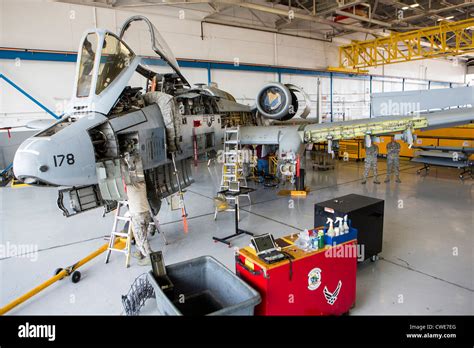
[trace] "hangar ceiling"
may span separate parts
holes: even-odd
[[[386,36],[391,32],[405,32],[437,25],[442,21],[451,22],[467,19],[474,17],[474,0],[443,0],[439,1],[423,0],[372,0],[368,1],[354,0],[273,0],[267,1],[255,0],[251,2],[244,0],[57,0],[58,2],[110,8],[145,13],[156,13],[163,12],[163,8],[177,8],[192,11],[195,19],[205,23],[221,24],[306,37],[323,40],[335,40],[341,43],[349,43],[351,39],[363,40]]]

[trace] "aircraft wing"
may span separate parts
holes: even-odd
[[[263,127],[259,126],[247,127],[241,127],[241,144],[258,144],[279,145],[281,152],[303,153],[303,144],[356,138],[368,135],[375,136],[402,132],[402,139],[408,143],[413,145],[413,131],[419,129],[428,129],[443,128],[470,123],[474,121],[474,107],[468,108],[457,108],[418,115],[404,116],[387,116],[329,123],[290,125],[275,125]]]
[[[408,116],[389,116],[330,123],[314,124],[303,126],[299,130],[300,137],[306,143],[314,143],[324,141],[329,139],[334,140],[348,139],[367,135],[380,135],[406,131],[407,130],[444,128],[469,123],[474,121],[474,108],[463,108],[453,109],[418,115]]]

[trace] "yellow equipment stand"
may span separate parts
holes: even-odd
[[[30,186],[30,185],[22,183],[20,181],[13,179],[11,183],[11,187],[15,187],[13,188],[19,187],[23,187]]]
[[[11,310],[29,299],[54,283],[59,280],[72,275],[72,281],[75,283],[79,282],[80,278],[80,272],[77,271],[77,269],[101,254],[106,251],[109,245],[106,242],[104,245],[92,253],[87,256],[76,263],[66,268],[56,270],[56,274],[45,282],[36,287],[25,294],[16,299],[0,309],[0,315],[3,315]],[[117,248],[121,248],[125,247],[124,239],[120,238],[116,240],[115,247]]]
[[[307,195],[307,191],[296,190],[292,190],[291,192],[291,196],[302,197],[306,197]]]

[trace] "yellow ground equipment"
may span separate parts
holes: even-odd
[[[291,196],[294,197],[306,197],[307,195],[307,191],[303,191],[293,190],[291,192]]]
[[[23,183],[22,182],[15,179],[13,179],[11,183],[11,187],[16,188],[21,187],[25,187],[30,185]]]
[[[414,132],[417,138],[413,146],[436,146],[459,147],[474,147],[474,124],[459,126],[450,128],[422,131],[424,130],[418,130]],[[339,141],[339,159],[362,160],[365,158],[364,138],[360,137],[359,138],[342,140]],[[410,148],[407,143],[400,141],[401,148],[400,157],[407,157],[411,158],[415,156],[416,148]],[[380,140],[378,144],[380,155],[387,155],[386,146],[390,141],[391,136],[379,136]]]
[[[269,174],[273,175],[277,175],[278,167],[278,157],[277,159],[276,155],[271,155],[268,157],[269,167]]]
[[[43,283],[21,296],[16,299],[0,309],[0,316],[5,314],[14,308],[23,303],[40,292],[53,284],[59,280],[70,276],[73,283],[79,282],[81,277],[81,273],[77,269],[87,263],[107,250],[108,246],[108,242],[95,251],[71,266],[64,268],[65,269],[60,268],[55,271],[55,275]],[[115,248],[125,247],[125,241],[119,238],[117,239],[115,244]]]
[[[310,188],[306,186],[304,191],[293,190],[283,189],[278,192],[278,196],[284,196],[301,197],[305,198],[310,191]]]
[[[414,146],[424,146],[469,147],[474,147],[474,124],[469,125],[448,128],[424,131],[420,130],[416,131],[415,134],[417,137]],[[415,155],[416,148],[409,148],[405,142],[399,142],[401,146],[400,156],[413,158]],[[379,155],[386,155],[386,144],[391,141],[389,136],[381,136],[379,145]]]
[[[365,152],[364,141],[363,137],[358,139],[354,139],[342,140],[339,143],[339,151],[338,153],[339,159],[350,160],[354,160],[358,161],[365,158]]]

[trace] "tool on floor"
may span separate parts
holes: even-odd
[[[130,266],[131,242],[132,240],[132,229],[131,217],[125,214],[121,215],[122,208],[128,208],[128,204],[127,201],[119,201],[116,209],[113,226],[108,245],[106,257],[105,262],[107,264],[109,260],[111,252],[115,251],[127,254],[125,263],[127,268]],[[125,247],[120,249],[115,247],[117,237],[118,238],[124,238],[125,242]],[[120,221],[124,221],[126,227],[126,232],[118,231],[117,230]]]
[[[171,153],[172,161],[173,163],[174,173],[176,177],[177,182],[179,199],[179,203],[181,208],[183,224],[183,228],[185,233],[188,233],[187,213],[186,210],[184,200],[184,193],[181,188],[181,185],[179,175],[176,164],[175,159],[174,153]]]
[[[63,269],[59,268],[55,271],[55,275],[43,283],[21,296],[16,299],[0,309],[0,316],[5,314],[14,308],[23,303],[54,283],[64,278],[72,275],[72,282],[75,283],[79,282],[81,277],[81,273],[76,270],[107,250],[109,245],[110,244],[106,243],[98,249],[76,263],[70,266]],[[121,238],[117,238],[115,242],[115,248],[125,247],[125,242]]]

